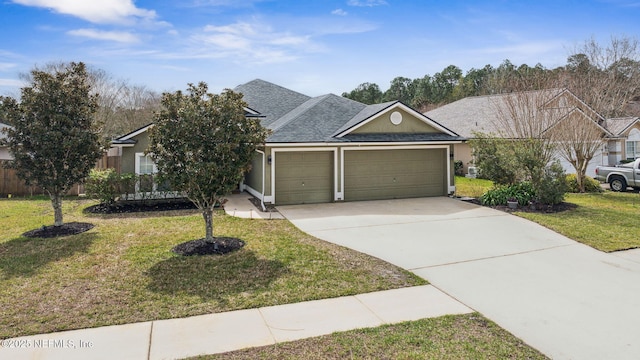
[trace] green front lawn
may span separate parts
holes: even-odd
[[[548,358],[479,314],[447,316],[372,328],[335,333],[330,335],[256,348],[246,349],[222,354],[198,357],[196,359],[263,359],[267,360],[274,359],[436,359],[546,359]]]
[[[570,238],[605,252],[609,252],[640,247],[640,226],[638,226],[638,217],[640,213],[640,195],[636,193],[618,193],[607,191],[603,193],[574,194],[568,193],[564,201],[578,205],[576,209],[563,212],[550,214],[518,212],[514,214],[538,223]]]
[[[493,184],[492,181],[483,179],[471,178],[467,178],[463,176],[455,176],[455,182],[456,190],[455,195],[462,197],[469,197],[478,198],[488,190],[492,188]]]
[[[577,205],[577,209],[556,213],[544,213],[514,212],[514,214],[538,223],[570,238],[602,251],[608,252],[640,247],[640,227],[637,223],[640,212],[640,195],[636,192],[619,193],[607,191],[602,193],[592,193],[582,194],[566,193],[565,202]],[[456,177],[456,195],[463,196],[478,197],[491,188],[493,184],[487,180]]]
[[[427,283],[414,275],[375,258],[318,240],[300,231],[287,221],[279,220],[267,221],[234,218],[220,213],[214,219],[214,235],[242,238],[247,245],[239,251],[223,256],[179,257],[170,251],[176,244],[204,236],[204,224],[201,215],[193,211],[180,211],[131,215],[90,216],[82,213],[83,209],[95,202],[84,200],[65,200],[64,205],[65,221],[89,222],[96,225],[94,229],[79,235],[49,239],[24,238],[21,233],[53,223],[53,211],[48,200],[2,199],[0,203],[0,278],[0,338],[73,329],[187,316],[349,295]]]

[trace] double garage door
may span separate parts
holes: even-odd
[[[383,150],[348,150],[344,152],[344,201],[350,201],[439,196],[447,195],[446,153],[444,149],[405,149],[393,150],[385,149]],[[330,151],[312,151],[310,152],[278,152],[276,157],[275,202],[280,205],[287,204],[318,203],[331,202],[334,198],[334,153]]]

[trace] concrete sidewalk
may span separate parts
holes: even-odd
[[[453,314],[469,313],[473,311],[431,285],[426,285],[336,298],[183,318],[69,331],[3,340],[0,347],[0,359],[62,359],[66,360],[81,359],[179,359],[198,355],[221,353],[249,347],[262,346],[329,334],[338,331],[343,331]]]
[[[253,196],[245,192],[233,193],[227,197],[227,202],[222,206],[228,215],[242,218],[259,219],[285,219],[277,210],[268,211],[262,211],[255,206],[250,200]]]
[[[377,257],[413,272],[448,294],[487,317],[531,346],[553,359],[640,359],[640,249],[610,254],[598,251],[525,219],[499,211],[447,198],[412,199],[277,207],[279,211],[296,226],[314,236]]]

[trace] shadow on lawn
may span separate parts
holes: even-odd
[[[189,257],[178,256],[159,262],[148,270],[146,274],[150,279],[148,287],[150,291],[166,294],[177,294],[182,293],[199,296],[203,299],[216,300],[223,304],[228,296],[265,288],[272,282],[288,272],[287,267],[280,261],[261,259],[251,250],[242,249],[236,252],[224,255],[189,256]]]
[[[7,242],[0,243],[0,269],[3,278],[7,279],[12,277],[27,276],[32,276],[41,268],[50,263],[58,261],[72,256],[77,253],[81,252],[86,253],[97,236],[95,233],[86,233],[76,235],[52,238],[28,238],[22,237],[13,239]]]

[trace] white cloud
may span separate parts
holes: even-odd
[[[112,41],[124,43],[136,43],[141,40],[135,35],[131,33],[122,31],[104,31],[92,29],[78,29],[76,30],[72,30],[67,32],[69,35],[88,38],[98,40]]]
[[[559,41],[541,41],[537,42],[529,42],[512,45],[509,45],[501,47],[490,47],[476,50],[480,53],[493,54],[502,54],[516,56],[525,56],[529,57],[540,54],[556,51],[563,48],[563,42]]]
[[[371,7],[384,5],[388,5],[388,3],[384,0],[350,0],[346,3],[350,6],[363,7]]]
[[[125,23],[130,21],[135,18],[147,19],[152,19],[156,17],[156,11],[139,8],[137,8],[131,0],[96,0],[92,1],[88,0],[12,0],[14,3],[27,6],[46,8],[61,14],[71,15],[91,22],[104,24],[111,23]]]
[[[339,8],[332,11],[331,14],[341,16],[346,16],[348,13],[342,9]]]
[[[194,35],[192,39],[195,43],[197,50],[191,53],[196,57],[210,57],[214,58],[231,57],[237,57],[256,63],[269,63],[290,61],[298,57],[300,53],[315,52],[319,50],[320,46],[312,42],[309,35],[298,35],[287,32],[274,31],[271,26],[256,22],[251,23],[245,22],[236,23],[222,26],[207,25],[201,33]]]
[[[0,78],[0,86],[7,87],[20,87],[24,86],[24,82],[23,82],[20,80],[12,79],[8,79]]]
[[[17,67],[17,65],[16,63],[12,63],[0,62],[0,71],[5,72],[13,69]]]

